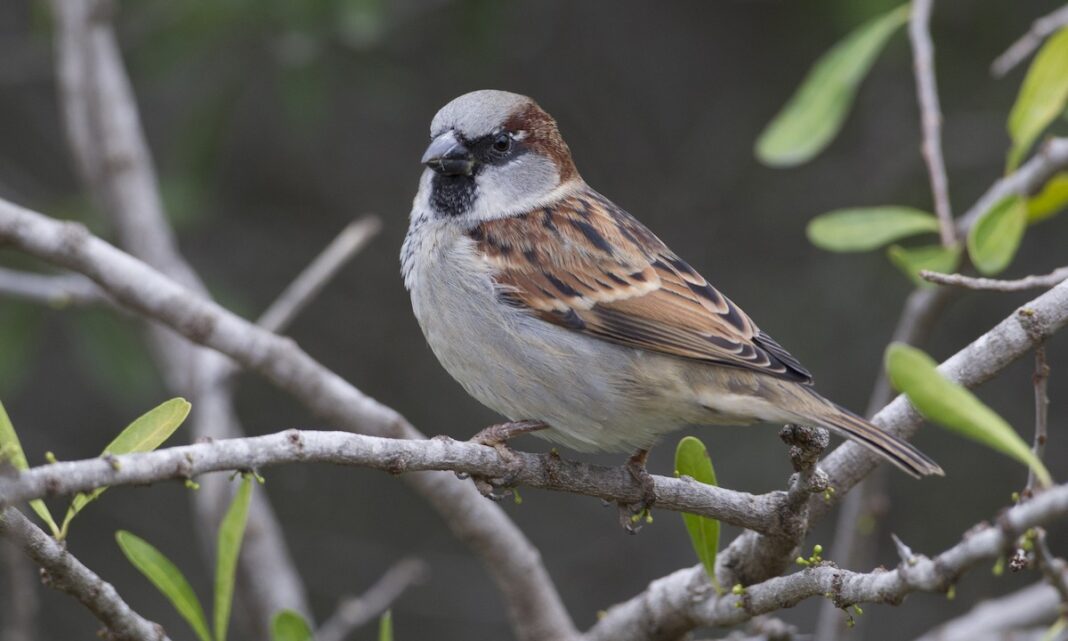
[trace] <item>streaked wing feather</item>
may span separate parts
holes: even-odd
[[[484,222],[469,232],[478,252],[490,264],[504,300],[510,304],[527,308],[547,322],[627,346],[686,358],[749,369],[789,380],[811,383],[811,374],[791,355],[758,327],[744,312],[712,286],[633,217],[588,188],[555,204],[526,215]]]

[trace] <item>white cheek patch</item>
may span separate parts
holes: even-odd
[[[468,216],[476,220],[490,220],[527,212],[554,199],[560,187],[558,170],[551,161],[543,157],[527,153],[504,165],[484,167],[476,179],[477,193],[473,207]]]

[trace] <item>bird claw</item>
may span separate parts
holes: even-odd
[[[524,420],[492,425],[482,430],[469,440],[472,442],[494,448],[508,470],[505,476],[497,478],[475,475],[469,475],[479,492],[485,497],[498,502],[511,493],[522,470],[522,464],[516,452],[507,444],[508,440],[520,435],[549,427],[540,421]]]
[[[628,534],[637,534],[645,524],[652,523],[652,516],[651,509],[656,501],[655,484],[645,465],[648,454],[648,450],[640,450],[628,459],[624,467],[640,486],[641,494],[639,501],[631,504],[619,503],[618,509],[620,524]]]

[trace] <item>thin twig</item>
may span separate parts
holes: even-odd
[[[914,0],[910,14],[909,34],[914,56],[914,68],[923,135],[922,153],[928,168],[936,213],[939,223],[940,237],[943,246],[950,247],[956,244],[955,230],[948,190],[948,182],[941,145],[941,127],[942,121],[934,65],[934,49],[929,29],[933,0]]]
[[[1048,408],[1049,404],[1048,389],[1048,382],[1050,371],[1046,356],[1045,344],[1039,344],[1035,349],[1035,369],[1033,375],[1035,415],[1035,430],[1033,446],[1033,453],[1039,460],[1043,460],[1046,443],[1048,439]],[[1023,495],[1028,496],[1033,495],[1037,481],[1033,468],[1029,468],[1028,482]]]
[[[425,563],[416,559],[405,559],[393,566],[370,588],[362,595],[343,599],[335,612],[315,633],[315,641],[343,641],[355,630],[375,619],[392,606],[395,601],[410,587],[424,581],[428,573],[428,569]]]
[[[1068,168],[1068,138],[1061,137],[1048,139],[1033,156],[1014,172],[997,180],[973,205],[970,209],[957,219],[958,236],[964,237],[972,225],[1002,199],[1013,195],[1028,196],[1038,191],[1055,173]]]
[[[0,267],[0,294],[23,299],[56,308],[93,305],[111,301],[93,282],[81,275],[46,275],[20,271]]]
[[[982,290],[1008,292],[1052,287],[1068,279],[1068,265],[1044,275],[1030,275],[1016,280],[1006,280],[970,277],[959,274],[948,274],[924,270],[920,270],[920,277],[927,281],[941,285],[954,286],[975,290]]]
[[[1006,51],[993,61],[991,68],[991,74],[995,77],[1001,77],[1005,75],[1029,56],[1042,44],[1043,40],[1064,26],[1068,25],[1068,4],[1034,21],[1029,31],[1010,46]]]
[[[257,322],[260,327],[276,333],[283,332],[304,307],[308,304],[337,273],[349,261],[381,230],[381,222],[376,216],[369,216],[349,224],[297,277],[268,308],[260,317]]]
[[[47,585],[75,597],[107,627],[107,638],[119,641],[170,641],[161,626],[143,618],[130,608],[113,587],[84,565],[60,544],[31,522],[17,509],[9,507],[0,512],[0,535],[11,541],[42,568],[42,578]]]

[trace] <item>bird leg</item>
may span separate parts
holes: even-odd
[[[495,478],[473,475],[471,477],[477,489],[486,497],[496,501],[501,499],[509,493],[509,488],[513,486],[520,470],[521,464],[514,450],[507,445],[507,441],[521,435],[548,428],[545,423],[534,420],[522,420],[492,425],[482,430],[469,440],[472,442],[491,447],[495,449],[500,457],[510,469],[509,473],[504,478]]]
[[[641,498],[634,504],[619,503],[619,512],[620,522],[625,531],[631,534],[637,534],[644,522],[651,522],[652,518],[650,509],[656,502],[655,486],[652,476],[646,468],[646,463],[649,453],[647,449],[639,449],[629,458],[624,467],[641,487]]]

